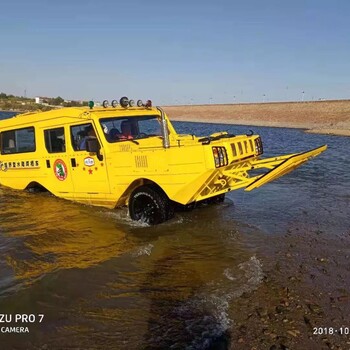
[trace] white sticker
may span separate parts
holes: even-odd
[[[92,167],[90,166],[94,166],[95,162],[93,158],[89,157],[88,157],[84,159],[84,162],[85,166]]]

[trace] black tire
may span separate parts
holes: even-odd
[[[150,225],[154,225],[159,224],[169,219],[174,215],[174,211],[172,206],[169,200],[165,194],[160,190],[146,186],[143,186],[138,188],[133,191],[130,197],[129,204],[129,213],[132,220],[144,222]]]

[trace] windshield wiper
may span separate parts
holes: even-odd
[[[231,134],[221,134],[223,135],[213,136],[207,136],[198,140],[198,142],[202,142],[202,144],[206,145],[211,143],[213,141],[218,140],[223,138],[227,138],[234,137],[237,135]]]

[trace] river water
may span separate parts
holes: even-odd
[[[133,222],[128,218],[126,209],[108,210],[86,206],[56,198],[48,194],[32,194],[0,187],[0,312],[6,314],[44,314],[43,320],[29,325],[30,334],[0,334],[1,348],[98,349],[229,349],[229,331],[235,324],[235,315],[229,305],[260,287],[264,277],[264,265],[255,252],[268,247],[273,238],[285,233],[290,227],[302,223],[331,235],[340,234],[349,228],[350,208],[350,138],[308,134],[301,130],[197,123],[174,122],[177,132],[204,135],[223,130],[236,134],[248,132],[250,128],[262,136],[266,156],[303,151],[325,144],[329,147],[325,153],[286,176],[250,193],[239,190],[229,193],[223,204],[177,213],[174,219],[156,227],[148,227]]]

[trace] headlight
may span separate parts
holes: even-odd
[[[263,154],[263,145],[260,137],[259,137],[255,139],[255,150],[257,155],[259,155]]]
[[[228,164],[228,160],[227,153],[225,147],[212,147],[213,156],[214,156],[215,167],[220,167],[225,166]]]

